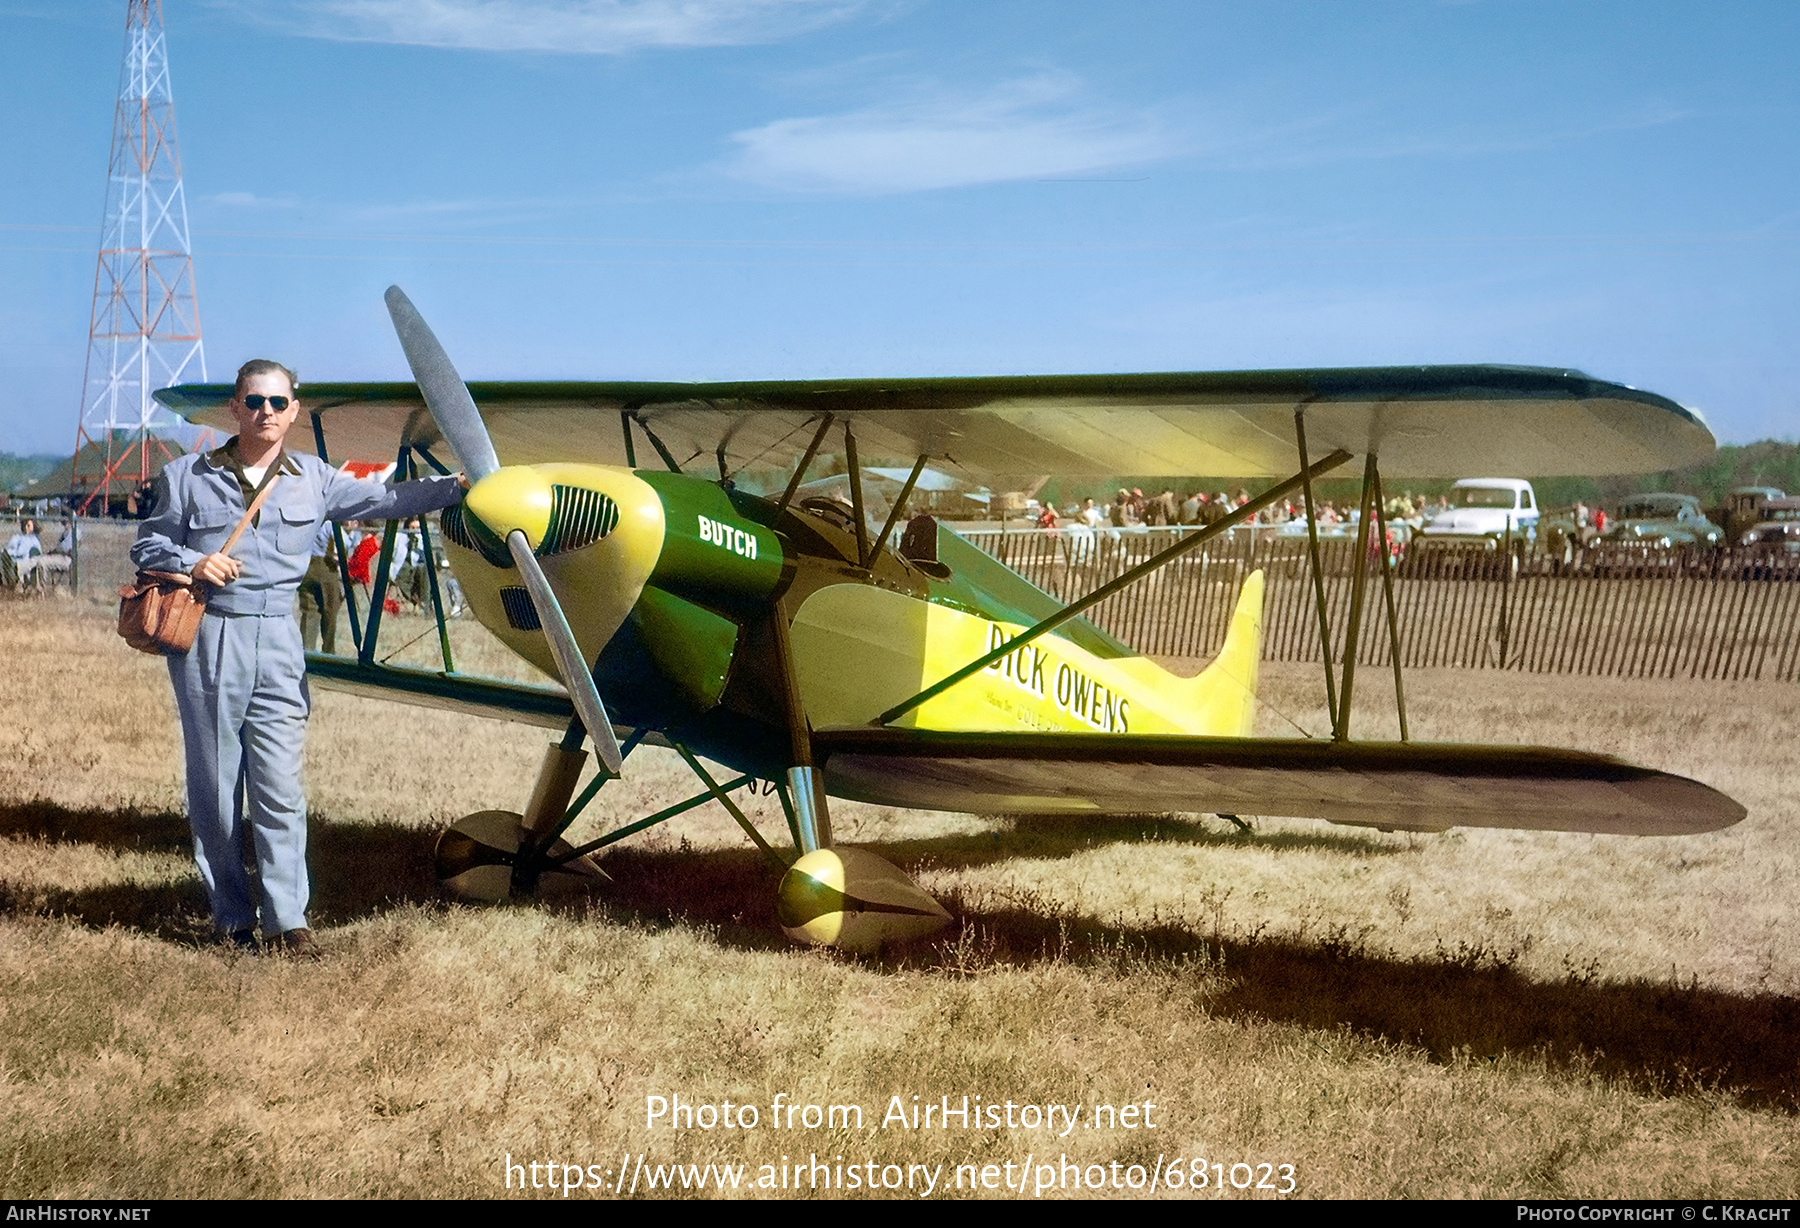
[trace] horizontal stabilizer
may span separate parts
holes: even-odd
[[[1688,834],[1725,828],[1745,818],[1745,807],[1704,784],[1597,754],[1544,747],[1051,733],[957,734],[892,728],[819,732],[813,745],[832,795],[883,805],[990,814],[1213,813],[1305,817],[1358,825],[1429,831],[1455,826],[1644,835]]]

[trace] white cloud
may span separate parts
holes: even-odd
[[[738,45],[775,41],[842,19],[862,6],[864,0],[288,0],[278,5],[247,8],[238,0],[236,6],[253,16],[311,36],[346,41],[384,42],[470,50],[617,54],[642,48]]]
[[[1048,73],[1008,82],[979,95],[939,95],[832,116],[785,119],[734,134],[741,151],[728,169],[739,177],[769,187],[810,192],[889,194],[1010,181],[1071,176],[1154,161],[1182,151],[1151,111],[1123,112],[1083,103],[1079,83],[1067,75]]]

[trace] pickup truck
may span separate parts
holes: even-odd
[[[1449,507],[1427,523],[1411,544],[1409,554],[1415,561],[1434,552],[1480,553],[1497,557],[1503,546],[1510,546],[1514,567],[1535,547],[1539,512],[1533,488],[1527,480],[1506,478],[1478,478],[1457,480],[1448,496]]]

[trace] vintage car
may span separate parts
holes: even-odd
[[[1552,570],[1561,571],[1578,566],[1585,552],[1599,540],[1600,534],[1594,523],[1593,513],[1585,504],[1575,504],[1545,512],[1540,519],[1537,532],[1538,555],[1541,561]]]
[[[1743,575],[1753,578],[1792,578],[1800,569],[1800,497],[1766,499],[1761,508],[1761,519],[1738,538],[1737,543],[1741,548],[1737,555]]]
[[[1654,493],[1634,496],[1621,503],[1604,537],[1606,544],[1622,547],[1666,550],[1684,547],[1712,548],[1722,543],[1724,531],[1706,516],[1698,499],[1692,496],[1672,493]]]

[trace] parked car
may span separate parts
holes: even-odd
[[[1538,556],[1551,568],[1560,571],[1576,567],[1585,552],[1599,540],[1600,534],[1594,525],[1591,511],[1583,504],[1576,504],[1543,513],[1537,531]]]
[[[1725,538],[1723,529],[1706,517],[1698,500],[1693,496],[1669,493],[1653,493],[1633,497],[1621,503],[1605,535],[1605,542],[1618,546],[1666,550],[1682,547],[1716,547]]]
[[[1783,497],[1766,500],[1760,510],[1762,518],[1739,537],[1741,574],[1753,578],[1792,577],[1800,567],[1800,498]]]

